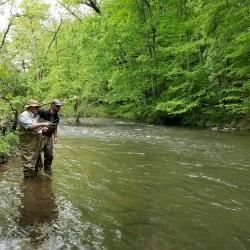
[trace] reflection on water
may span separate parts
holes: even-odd
[[[33,178],[25,178],[22,183],[21,190],[21,203],[19,207],[19,211],[20,213],[18,225],[20,230],[24,233],[27,241],[31,243],[35,247],[42,245],[50,236],[51,228],[53,228],[53,222],[58,218],[58,214],[57,207],[55,201],[55,196],[51,186],[52,182],[52,178],[51,173]]]
[[[23,179],[20,158],[13,159],[5,166],[0,168],[0,226],[0,250],[19,249],[39,249],[132,250],[178,250],[183,249],[240,250],[250,249],[250,200],[249,196],[250,188],[249,177],[250,173],[249,132],[222,132],[180,127],[155,126],[112,119],[94,122],[97,126],[59,126],[59,143],[54,147],[53,176],[41,176],[36,179]]]

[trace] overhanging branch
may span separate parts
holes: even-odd
[[[82,0],[80,3],[84,4],[92,8],[96,13],[101,14],[100,6],[99,5],[97,1],[95,0]]]

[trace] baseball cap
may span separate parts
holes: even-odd
[[[51,105],[61,106],[62,104],[59,100],[55,99],[51,101]]]
[[[25,105],[25,108],[28,108],[29,106],[36,107],[40,107],[40,106],[37,100],[31,100],[33,99],[29,100],[28,100]]]

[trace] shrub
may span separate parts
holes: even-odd
[[[19,141],[18,132],[7,132],[5,136],[4,135],[4,139],[6,143],[9,147],[11,151],[15,150],[19,148]]]
[[[19,148],[19,142],[18,133],[16,132],[10,132],[8,131],[4,137],[4,135],[0,135],[0,158],[8,157],[8,155],[12,153]]]

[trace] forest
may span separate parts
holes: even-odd
[[[197,126],[221,126],[243,128],[249,128],[250,121],[250,0],[244,0],[96,0],[60,0],[56,1],[34,0],[1,0],[0,5],[1,28],[0,33],[0,115],[1,125],[17,117],[22,112],[25,101],[35,99],[44,105],[56,97],[64,103],[60,116],[73,117],[77,123],[82,118],[91,116],[104,117],[117,117],[158,124]]]

